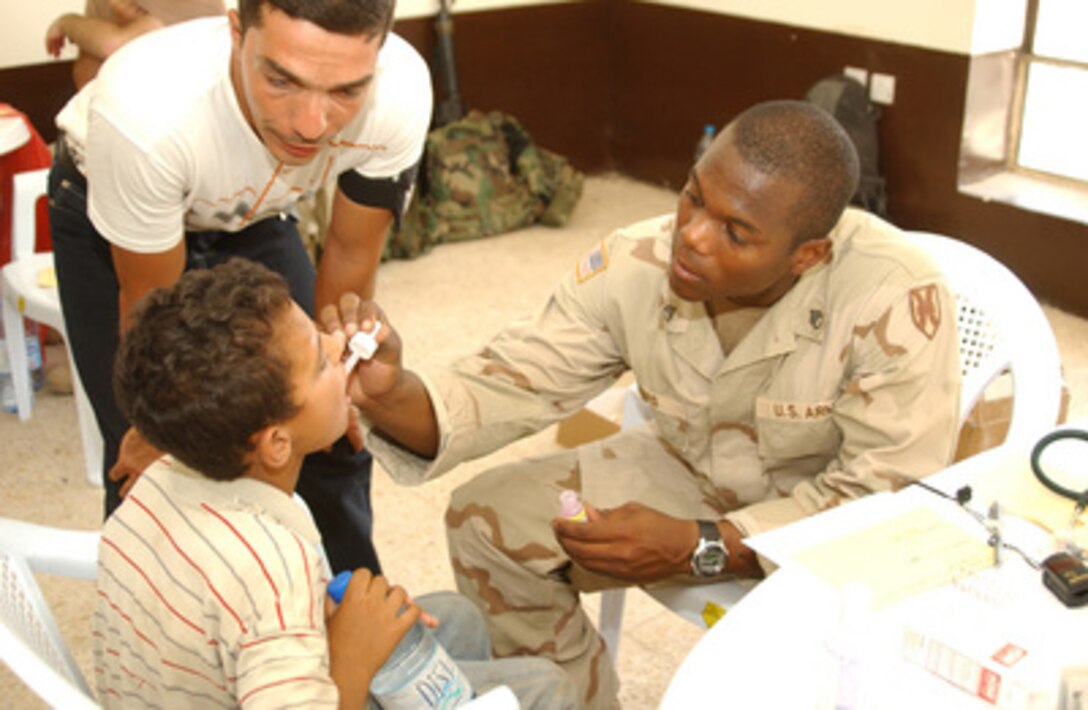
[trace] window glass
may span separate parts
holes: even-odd
[[[1018,160],[1022,167],[1055,174],[1088,182],[1088,142],[1085,138],[1085,128],[1088,124],[1088,70],[1050,65],[1034,61],[1029,68]]]
[[[1088,62],[1088,42],[1085,37],[1088,30],[1088,0],[1039,0],[1039,5],[1033,50],[1036,55],[1040,55],[1074,61]]]

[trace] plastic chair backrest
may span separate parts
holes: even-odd
[[[1062,382],[1061,362],[1056,340],[1048,321],[1037,300],[1013,272],[987,253],[969,244],[945,236],[922,232],[906,232],[906,236],[930,255],[943,272],[956,300],[956,320],[959,337],[962,382],[960,408],[961,425],[982,398],[987,386],[1006,371],[1010,373],[1013,385],[1012,414],[1006,441],[1030,441],[1056,425],[1060,413]]]
[[[43,572],[91,580],[96,575],[98,532],[65,530],[0,518],[0,659],[41,698],[53,707],[74,708],[98,708],[94,698],[62,635],[33,575],[33,571]]]

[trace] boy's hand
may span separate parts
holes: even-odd
[[[333,607],[327,621],[330,656],[330,674],[341,695],[341,707],[361,707],[365,704],[371,681],[375,674],[420,615],[421,609],[411,601],[402,587],[389,585],[384,577],[375,575],[362,567],[353,573],[339,606],[327,601]]]

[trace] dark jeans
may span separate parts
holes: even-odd
[[[120,442],[129,425],[115,402],[112,386],[113,363],[119,342],[118,285],[109,245],[86,216],[86,181],[70,161],[58,156],[49,176],[49,211],[60,300],[74,363],[94,410],[104,441],[103,479],[106,491],[105,510],[107,517],[120,503],[119,486],[104,475],[117,459]],[[297,490],[310,507],[321,534],[334,572],[362,567],[381,571],[372,542],[372,518],[370,499],[371,458],[367,452],[354,453],[346,439],[340,439],[330,452],[313,453],[304,460]],[[265,265],[284,276],[295,300],[313,316],[315,273],[293,221],[286,219],[265,219],[236,233],[214,232],[186,233],[187,269],[211,267],[237,255]]]

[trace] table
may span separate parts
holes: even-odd
[[[834,708],[841,666],[829,649],[840,628],[841,593],[800,564],[786,563],[748,594],[698,642],[672,679],[660,706],[664,710],[716,707],[743,708]],[[916,623],[940,604],[967,597],[962,590],[948,586],[876,611],[865,619],[867,661],[863,666],[863,708],[994,708],[900,657],[905,624]],[[988,572],[1006,593],[999,604],[970,597],[970,614],[979,613],[983,628],[1011,620],[1029,622],[1044,646],[1053,648],[1053,660],[1043,674],[1056,699],[1045,707],[1055,707],[1062,665],[1088,663],[1088,607],[1072,610],[1065,608],[1042,586],[1040,574],[1014,555],[1007,555],[1002,567]],[[1022,447],[1004,447],[979,454],[926,480],[949,493],[967,482],[980,490],[971,507],[985,511],[994,492],[986,487],[987,474],[1003,467],[1021,467],[1029,479],[1028,454]],[[1049,543],[1049,536],[1031,524],[1020,522],[1007,529],[1007,539],[1029,546]],[[844,517],[847,508],[857,505],[864,513],[867,498],[800,522],[813,530],[832,527],[833,516]],[[912,486],[899,494],[883,494],[901,504],[910,504],[909,496],[935,496]],[[876,499],[869,506],[884,505]],[[978,534],[987,536],[981,525]]]

